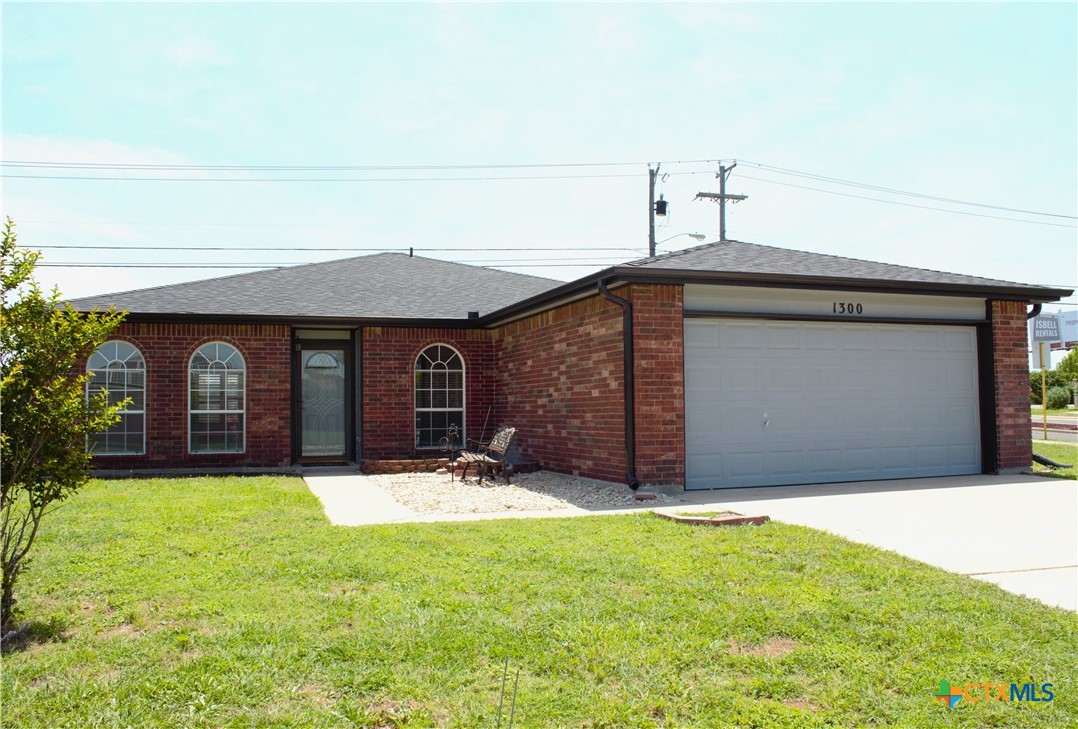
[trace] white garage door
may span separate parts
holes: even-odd
[[[685,328],[687,489],[704,489],[971,474],[981,472],[978,382],[975,329],[968,326],[906,325],[687,318]]]

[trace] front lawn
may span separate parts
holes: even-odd
[[[1063,408],[1059,409],[1049,408],[1047,414],[1050,416],[1069,416],[1078,417],[1078,411],[1072,408]],[[1031,415],[1036,416],[1043,416],[1043,405],[1031,405]]]
[[[20,609],[35,621],[32,643],[4,657],[2,691],[4,727],[270,727],[495,727],[505,660],[510,672],[502,726],[507,726],[513,676],[520,671],[515,710],[516,727],[652,727],[1073,726],[1078,724],[1078,616],[1003,592],[1000,588],[809,529],[780,524],[727,528],[683,525],[648,515],[331,528],[301,480],[285,478],[97,481],[47,521],[32,567],[20,584]],[[973,682],[1054,684],[1055,700],[1047,703],[961,702],[952,711],[931,696],[943,679],[956,686]]]
[[[1044,456],[1058,463],[1069,464],[1072,468],[1064,469],[1054,469],[1034,463],[1034,471],[1038,474],[1067,479],[1078,480],[1078,445],[1055,441],[1046,441],[1034,439],[1032,443],[1034,453]]]

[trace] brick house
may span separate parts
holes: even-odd
[[[300,464],[438,455],[438,442],[453,425],[467,438],[487,438],[500,422],[516,425],[522,450],[544,468],[630,484],[716,488],[1018,471],[1031,465],[1026,332],[1027,307],[1058,300],[1070,291],[727,241],[619,265],[569,283],[405,255],[383,254],[74,300],[81,311],[114,306],[129,313],[119,332],[86,363],[97,385],[134,400],[118,426],[91,439],[96,467],[104,472],[155,470],[278,470]]]

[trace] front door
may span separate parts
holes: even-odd
[[[298,355],[299,383],[299,457],[304,460],[347,460],[349,455],[348,362],[349,348],[343,343],[300,342]]]

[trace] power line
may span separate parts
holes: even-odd
[[[332,172],[359,171],[403,171],[577,169],[645,166],[653,163],[621,161],[515,164],[407,165],[204,165],[18,160],[5,160],[0,163],[5,167],[24,169],[54,170],[151,171],[190,172],[194,171],[263,173],[307,171]],[[4,172],[0,177],[14,179],[180,182],[362,183],[463,182],[636,178],[637,173],[537,175],[366,177],[188,177],[9,174]],[[731,160],[775,173],[889,194],[1030,215],[1078,220],[1078,216],[1017,208],[940,196],[860,182],[747,160]],[[839,195],[843,193],[742,175],[747,178],[802,189]],[[720,164],[729,160],[719,159],[666,161],[665,165]],[[977,216],[976,213],[905,203],[910,207]],[[1046,225],[1050,223],[979,214],[986,218]],[[844,196],[899,205],[903,203],[849,194]],[[713,169],[706,172],[686,171],[669,173],[675,175],[712,174]]]
[[[127,263],[112,264],[102,263],[56,263],[38,262],[37,267],[60,268],[101,268],[164,269],[277,269],[293,267],[306,264],[161,264]],[[559,267],[608,267],[616,264],[612,262],[599,262],[568,264],[564,263],[535,263],[525,264],[503,263],[485,263],[462,261],[451,261],[457,263],[476,265],[486,268],[536,268]]]
[[[258,183],[329,183],[352,182],[362,183],[371,182],[450,182],[473,181],[510,181],[626,178],[639,176],[632,173],[614,174],[566,175],[498,176],[450,177],[405,177],[367,178],[228,178],[178,177],[88,176],[32,175],[8,174],[4,173],[0,177],[8,179],[115,181],[188,182],[235,182]]]
[[[848,180],[789,169],[746,160],[737,161],[773,172],[838,184],[851,186],[899,195],[909,196],[956,204],[980,207],[1020,213],[1078,220],[1078,216],[1020,209],[984,203],[980,203],[879,186],[867,183],[862,183]]]
[[[164,248],[159,246],[84,245],[56,244],[31,246],[36,249],[103,250],[150,250],[166,252],[171,251],[227,251],[234,252],[257,251],[324,252],[405,252],[412,250],[419,252],[437,252],[441,251],[462,252],[518,252],[603,251],[636,252],[642,249],[621,247],[574,247],[570,249],[537,247],[515,248],[498,247],[436,248],[407,247],[397,248],[347,247],[315,247],[311,248],[289,247],[238,247],[216,246],[169,246]]]
[[[502,164],[418,165],[207,165],[116,163],[15,160],[2,160],[0,164],[7,167],[61,169],[146,170],[215,171],[219,170],[232,171],[406,171],[508,169],[530,169],[643,166],[653,162],[613,162]],[[717,163],[723,160],[688,160],[663,163],[668,165]]]
[[[189,261],[175,262],[158,262],[119,261],[114,264],[107,261],[60,261],[50,262],[54,265],[110,265],[169,266],[176,265],[206,267],[217,266],[264,267],[302,266],[332,263],[341,259],[333,259],[322,261],[289,261],[267,262],[193,262]],[[535,263],[573,261],[585,261],[601,264],[607,262],[591,257],[556,257],[548,259],[543,258],[494,259],[487,257],[473,260],[453,260],[449,262],[478,265],[497,265],[503,260],[508,263]],[[624,261],[624,257],[614,256],[615,261]],[[445,261],[447,259],[429,259]]]
[[[772,184],[840,196],[902,206],[984,218],[1031,224],[1069,228],[1074,229],[1078,226],[1044,221],[1028,220],[963,211],[889,200],[834,191],[755,177],[741,174],[741,178]]]

